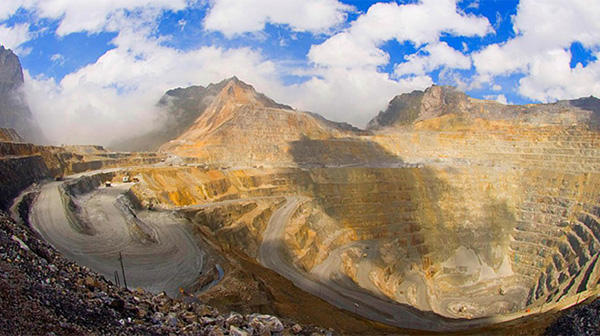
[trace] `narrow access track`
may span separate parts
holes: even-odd
[[[371,293],[358,288],[352,289],[338,285],[336,282],[311,276],[285,261],[283,257],[283,238],[285,225],[299,206],[301,201],[301,197],[287,197],[287,203],[274,212],[263,235],[263,239],[259,251],[259,259],[262,265],[275,271],[290,280],[298,287],[312,294],[317,295],[336,306],[355,313],[370,319],[388,324],[406,328],[426,330],[438,330],[445,329],[442,321],[437,321],[423,315],[417,310],[408,306],[395,303],[375,296]],[[337,264],[333,261],[325,262],[332,265]],[[322,269],[321,273],[326,274],[328,270]]]
[[[61,182],[51,182],[41,186],[39,195],[32,206],[30,216],[30,221],[34,229],[47,241],[67,257],[81,265],[86,266],[113,281],[115,272],[118,271],[121,284],[124,284],[119,261],[119,252],[122,253],[127,284],[131,288],[142,287],[154,293],[164,291],[170,296],[175,297],[179,295],[179,289],[188,287],[198,279],[204,265],[205,254],[184,227],[168,212],[143,211],[137,215],[155,235],[157,243],[143,243],[130,232],[125,216],[115,205],[116,198],[128,190],[130,185],[116,185],[110,188],[99,188],[92,192],[82,203],[84,207],[87,221],[91,224],[93,234],[84,234],[74,230],[66,213],[65,205],[59,189]]]

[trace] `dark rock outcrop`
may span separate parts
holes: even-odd
[[[20,192],[28,187],[32,184],[49,177],[50,173],[41,156],[25,156],[13,158],[0,158],[0,209],[7,209],[13,198],[17,196]]]
[[[37,143],[44,143],[46,140],[40,128],[34,119],[24,95],[22,88],[24,81],[22,69],[19,59],[11,50],[0,46],[0,127],[5,128],[14,128],[26,141]]]
[[[367,129],[377,129],[389,126],[400,126],[412,124],[416,121],[439,116],[449,113],[456,113],[463,110],[468,100],[466,95],[452,87],[446,86],[433,86],[423,91],[415,91],[398,95],[391,100],[386,110],[381,112],[367,124]]]

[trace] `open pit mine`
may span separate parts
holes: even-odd
[[[0,170],[2,207],[12,207],[14,216],[29,223],[38,234],[69,258],[115,281],[121,273],[120,251],[130,288],[142,287],[154,293],[165,291],[169,296],[190,295],[222,309],[278,314],[336,329],[339,333],[380,333],[435,331],[496,330],[505,333],[517,323],[547,325],[559,311],[598,296],[600,273],[600,102],[593,97],[540,105],[512,106],[471,98],[453,88],[436,86],[396,97],[364,130],[279,104],[234,77],[215,84],[171,90],[159,101],[167,122],[154,132],[115,144],[114,148],[139,152],[112,152],[98,146],[55,147],[26,144],[14,131],[2,131]]]

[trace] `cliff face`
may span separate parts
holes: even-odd
[[[414,91],[410,93],[396,96],[390,102],[387,109],[371,120],[367,126],[368,130],[391,130],[395,128],[412,125],[428,128],[435,123],[430,122],[436,118],[445,117],[447,121],[435,127],[454,128],[458,125],[464,127],[473,125],[476,120],[496,121],[507,122],[524,126],[542,126],[546,125],[567,126],[584,124],[594,127],[600,126],[600,100],[593,97],[561,101],[550,104],[506,105],[497,102],[472,98],[452,87],[446,86],[433,86],[423,91]]]
[[[0,95],[4,95],[11,91],[18,89],[24,82],[24,80],[21,66],[18,58],[10,49],[6,49],[2,46],[0,46]]]
[[[24,82],[22,68],[18,57],[9,49],[0,46],[0,127],[7,128],[13,128],[28,141],[36,143],[42,143],[46,141],[39,126],[34,119],[21,89]]]

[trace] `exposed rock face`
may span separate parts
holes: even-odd
[[[0,142],[25,142],[25,141],[14,129],[10,128],[0,128]]]
[[[162,114],[158,123],[160,125],[158,129],[148,134],[112,145],[111,148],[118,150],[139,151],[155,151],[163,144],[179,137],[195,124],[196,119],[203,115],[224,89],[230,82],[234,82],[244,90],[255,91],[251,86],[240,81],[235,76],[215,84],[210,84],[206,87],[200,86],[192,86],[185,88],[178,88],[167,91],[159,101],[157,105],[161,110]],[[273,108],[292,109],[288,106],[279,104],[262,94],[254,92],[256,100],[265,106]]]
[[[46,141],[41,130],[35,121],[21,89],[24,82],[22,69],[18,57],[9,49],[0,46],[0,127],[7,128],[13,128],[29,142],[41,143]]]
[[[386,111],[380,112],[378,116],[371,120],[367,126],[368,129],[377,129],[388,126],[399,126],[412,124],[416,121],[438,116],[452,112],[455,113],[464,109],[468,97],[463,93],[459,92],[451,87],[432,86],[425,91],[415,91],[394,97],[390,102]]]
[[[211,84],[206,87],[198,86],[193,86],[186,88],[178,88],[167,91],[159,101],[157,105],[163,113],[160,117],[159,128],[147,134],[120,142],[115,144],[110,147],[116,150],[137,151],[155,151],[163,144],[180,136],[184,131],[188,129],[199,116],[203,114],[208,105],[213,101],[226,82],[224,81],[217,84]]]
[[[415,91],[397,96],[390,102],[387,109],[369,122],[367,128],[373,130],[380,130],[420,124],[425,127],[434,128],[436,126],[427,124],[427,120],[434,120],[445,115],[448,121],[440,125],[445,129],[470,126],[479,120],[513,122],[531,126],[554,125],[561,126],[570,126],[576,124],[585,124],[596,127],[600,124],[600,101],[593,97],[562,101],[551,104],[533,104],[520,106],[510,105],[504,105],[494,101],[480,100],[471,98],[452,87],[444,86],[433,86],[423,91]]]
[[[162,146],[159,150],[211,164],[252,166],[250,165],[290,165],[315,163],[328,164],[335,164],[365,162],[365,158],[355,153],[368,153],[373,159],[390,160],[384,151],[362,139],[346,139],[364,133],[346,124],[334,123],[314,114],[296,111],[287,106],[275,102],[234,77],[217,85],[221,90],[194,122],[181,136]],[[340,141],[344,141],[341,145],[335,146]]]
[[[24,82],[24,80],[21,66],[18,58],[10,49],[6,49],[2,46],[0,46],[0,94],[4,95],[21,87]]]

